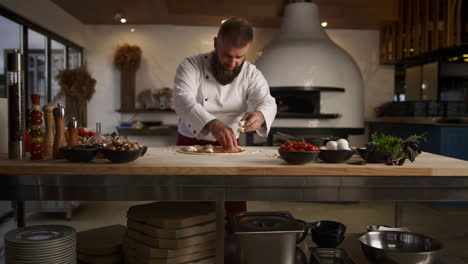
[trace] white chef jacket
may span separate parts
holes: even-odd
[[[220,84],[213,76],[211,70],[211,57],[216,55],[211,52],[186,58],[177,69],[174,84],[173,95],[175,112],[179,115],[178,132],[187,137],[196,138],[201,140],[216,141],[213,135],[206,130],[203,129],[207,123],[214,119],[218,119],[231,128],[237,137],[239,136],[238,130],[240,121],[246,112],[251,112],[258,111],[262,113],[265,119],[265,124],[256,132],[261,136],[267,136],[277,111],[275,99],[270,95],[269,87],[265,79],[259,70],[252,64],[247,61],[245,61],[239,74],[230,84],[224,85]]]

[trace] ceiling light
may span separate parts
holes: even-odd
[[[126,20],[124,13],[123,15],[123,12],[117,12],[114,14],[114,18],[115,22],[119,23],[123,23],[122,24],[127,22],[127,18]]]
[[[321,26],[325,28],[326,27],[328,26],[328,23],[325,21],[321,23]]]

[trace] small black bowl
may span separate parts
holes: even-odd
[[[101,151],[105,157],[114,163],[127,163],[133,161],[137,159],[145,154],[147,150],[147,146],[143,146],[145,147],[135,150],[114,150],[102,149],[102,151]]]
[[[345,234],[346,230],[346,225],[343,224],[339,222],[327,220],[322,220],[324,221],[318,221],[310,224],[311,231],[319,235],[328,235],[341,236]]]
[[[323,161],[329,163],[340,163],[344,162],[348,160],[352,157],[355,152],[356,151],[352,149],[350,150],[320,150],[319,156],[318,157]]]
[[[100,147],[84,145],[81,145],[77,146],[68,146],[59,148],[59,152],[60,151],[64,157],[64,158],[71,162],[89,162],[95,158],[100,149]]]
[[[307,163],[312,161],[316,159],[319,153],[319,151],[288,151],[280,149],[278,149],[278,151],[280,155],[287,163],[292,164],[298,165]]]
[[[334,248],[343,242],[345,237],[344,235],[346,231],[346,227],[344,224],[334,221],[319,221],[310,224],[312,240],[320,247],[329,248]]]
[[[357,150],[359,154],[366,162],[371,163],[385,163],[397,155],[394,152],[390,151],[369,151],[366,147],[362,147],[357,149]]]

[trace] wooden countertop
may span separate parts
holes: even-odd
[[[133,162],[124,164],[113,164],[105,160],[96,160],[90,163],[71,163],[63,160],[57,161],[46,160],[38,161],[32,161],[28,160],[20,161],[7,160],[5,155],[0,157],[0,175],[123,175],[231,175],[242,176],[246,175],[267,176],[283,175],[300,176],[468,176],[468,162],[429,153],[422,153],[413,164],[407,160],[403,166],[390,166],[383,164],[352,165],[348,164],[329,164],[318,161],[302,165],[288,165],[282,160],[278,158],[277,147],[246,147],[247,151],[243,154],[191,155],[176,152],[177,147],[158,147],[149,149],[146,155]],[[351,160],[360,160],[359,156],[354,156]]]

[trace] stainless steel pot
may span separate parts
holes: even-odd
[[[286,212],[248,212],[235,215],[231,221],[233,228],[233,233],[237,236],[239,245],[240,261],[241,264],[256,264],[260,263],[277,264],[294,264],[295,260],[297,233],[302,233],[304,230],[290,214]]]
[[[385,264],[428,264],[433,263],[435,253],[442,248],[442,244],[438,241],[432,238],[418,234],[409,232],[387,231],[375,231],[366,233],[359,238],[363,252],[372,263]]]

